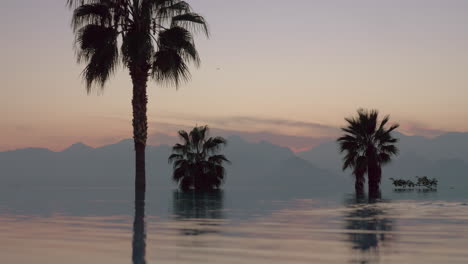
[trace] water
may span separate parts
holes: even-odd
[[[9,188],[0,192],[0,263],[18,264],[29,263],[49,264],[62,263],[220,263],[293,263],[468,263],[468,198],[465,191],[455,195],[449,190],[429,193],[418,192],[406,193],[384,192],[383,200],[376,202],[357,201],[351,194],[316,193],[297,195],[276,191],[229,190],[204,195],[184,194],[171,190],[149,189],[145,201],[134,201],[132,191],[128,189]]]

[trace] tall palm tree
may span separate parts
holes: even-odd
[[[379,114],[377,110],[370,110],[358,109],[356,117],[345,118],[348,125],[341,130],[346,133],[337,140],[340,146],[340,151],[346,153],[344,159],[343,170],[351,168],[356,179],[355,184],[356,194],[362,194],[364,190],[364,176],[367,172],[368,180],[369,196],[377,196],[379,192],[379,187],[381,179],[381,167],[390,162],[392,157],[398,154],[398,149],[395,144],[399,141],[392,136],[392,132],[400,126],[398,124],[394,124],[387,128],[390,117],[386,116],[379,122]]]
[[[207,126],[200,127],[196,127],[189,133],[183,130],[178,132],[179,136],[183,140],[183,144],[177,144],[172,148],[173,153],[169,158],[169,163],[173,163],[174,170],[173,175],[173,180],[178,183],[182,190],[188,190],[192,189],[199,190],[209,190],[218,189],[224,180],[225,174],[225,169],[222,164],[230,161],[223,155],[219,154],[221,147],[227,144],[226,140],[221,137],[208,137],[209,130]]]
[[[87,64],[82,74],[89,94],[94,84],[102,88],[120,64],[129,69],[130,76],[133,84],[133,97],[132,101],[133,115],[133,133],[136,156],[136,172],[135,185],[137,190],[145,190],[146,181],[145,176],[145,150],[147,138],[147,83],[150,78],[160,83],[178,86],[183,81],[187,81],[190,77],[188,63],[193,62],[197,67],[201,61],[195,47],[192,32],[203,31],[208,37],[208,28],[204,18],[193,12],[189,4],[180,0],[67,0],[67,5],[74,10],[72,20],[72,27],[76,38],[77,60]]]

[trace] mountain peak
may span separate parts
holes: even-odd
[[[95,149],[81,142],[79,142],[72,145],[63,151],[61,152],[70,152],[83,151],[87,151]]]

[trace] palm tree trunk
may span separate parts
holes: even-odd
[[[374,161],[369,164],[368,175],[368,180],[369,198],[374,199],[380,198],[380,187],[381,169],[379,165],[375,162]]]
[[[132,251],[132,259],[134,264],[146,264],[146,242],[145,219],[145,192],[143,191],[141,192],[135,192],[135,210],[133,228]]]
[[[147,138],[147,131],[148,127],[147,120],[147,92],[146,92],[148,76],[148,67],[130,67],[130,73],[133,84],[133,97],[132,101],[133,115],[133,132],[135,151],[135,191],[146,191],[145,163],[145,150]]]
[[[381,169],[376,156],[376,152],[374,148],[368,148],[367,153],[366,152],[368,159],[368,186],[369,198],[372,199],[380,198],[380,187]]]
[[[365,180],[364,179],[364,175],[362,174],[357,174],[359,175],[355,175],[355,188],[356,196],[360,197],[364,195],[364,184]]]

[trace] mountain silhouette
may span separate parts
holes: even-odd
[[[93,148],[81,143],[75,144],[61,152],[55,152],[45,149],[26,149],[4,152],[0,152],[0,165],[2,169],[1,186],[31,186],[84,187],[123,187],[132,186],[133,182],[134,161],[133,144],[132,140],[128,139],[114,144],[97,148]],[[319,168],[307,161],[298,157],[288,148],[275,145],[265,141],[250,143],[239,137],[228,137],[228,145],[225,150],[226,156],[232,161],[232,165],[227,166],[227,175],[225,188],[272,189],[283,189],[293,191],[307,191],[324,188],[326,186],[345,189],[349,183],[343,181],[342,177]],[[176,186],[171,180],[172,167],[167,160],[171,152],[171,147],[167,145],[147,146],[147,169],[149,186],[154,186],[164,188],[175,188]]]
[[[72,145],[66,149],[61,152],[65,153],[69,153],[86,152],[90,152],[95,149],[91,147],[86,145],[86,144],[80,142]]]
[[[269,189],[286,189],[299,192],[307,192],[313,190],[330,189],[337,190],[352,190],[352,178],[349,172],[341,172],[342,159],[335,141],[324,143],[308,151],[294,153],[289,148],[283,147],[264,141],[256,143],[249,142],[238,136],[230,136],[225,151],[226,155],[233,163],[227,166],[227,176],[224,188]],[[110,187],[133,186],[133,142],[130,138],[114,144],[93,148],[81,143],[74,144],[60,153],[41,148],[28,148],[4,152],[0,152],[1,186],[33,186]],[[397,133],[399,139],[400,155],[389,165],[384,168],[383,185],[388,187],[390,183],[386,180],[390,177],[411,179],[416,176],[438,177],[441,186],[468,186],[468,133],[450,133],[431,139],[418,136],[407,136]],[[147,147],[147,168],[149,185],[164,188],[176,188],[170,177],[172,169],[167,160],[172,148],[167,145]]]
[[[83,144],[76,144],[61,152],[55,152],[41,148],[28,148],[5,152],[0,152],[0,201],[8,205],[13,212],[31,212],[35,214],[45,215],[54,213],[59,205],[59,211],[71,214],[88,214],[91,207],[93,214],[99,215],[126,214],[129,206],[125,206],[125,201],[133,201],[134,164],[133,141],[129,139],[94,149]],[[353,192],[353,179],[350,173],[341,171],[341,159],[335,142],[325,143],[307,152],[293,153],[290,149],[272,144],[266,141],[255,143],[249,142],[240,137],[229,137],[227,146],[224,152],[233,163],[227,167],[227,178],[223,188],[228,196],[233,197],[226,206],[246,210],[258,210],[259,203],[251,201],[298,198],[322,197],[326,195],[337,196]],[[468,186],[468,167],[465,156],[453,155],[467,150],[464,146],[466,139],[460,139],[460,134],[450,134],[438,139],[429,139],[421,137],[408,137],[399,135],[401,154],[394,162],[384,168],[383,179],[383,188],[387,197],[394,199],[406,198],[402,193],[393,194],[389,177],[410,179],[415,176],[435,177],[439,179],[438,194],[447,199],[451,197],[465,197]],[[170,203],[171,191],[177,187],[171,180],[172,169],[167,160],[172,148],[167,145],[147,147],[148,187],[153,190],[148,192],[149,200],[159,205]],[[163,213],[165,206],[155,206],[148,208],[150,213]],[[449,150],[445,153],[424,153],[429,149]],[[442,142],[451,145],[455,141],[462,141],[452,149],[444,146]],[[116,202],[106,203],[95,202],[108,199]],[[427,157],[453,157],[445,158],[433,160]],[[270,209],[261,207],[266,211]]]
[[[399,140],[398,146],[400,150],[400,153],[393,162],[383,168],[383,183],[388,185],[387,179],[390,177],[411,179],[417,176],[425,176],[439,178],[441,186],[468,186],[468,133],[448,133],[435,138],[427,138],[419,136],[409,136],[396,132],[396,136]],[[327,142],[307,151],[297,153],[298,156],[317,165],[319,168],[327,170],[335,174],[343,174],[350,175],[350,172],[342,172],[341,168],[342,164],[342,156],[338,150],[338,146],[336,142]]]

